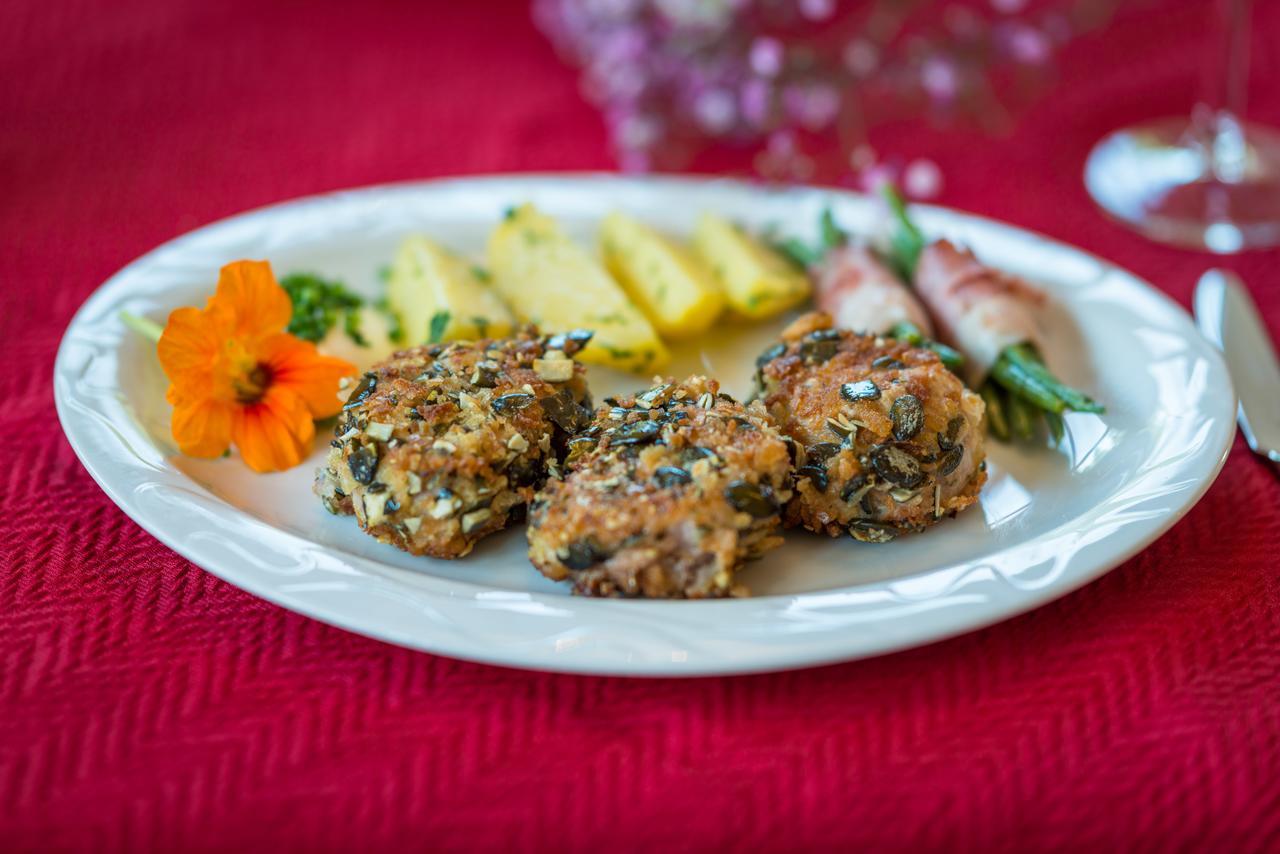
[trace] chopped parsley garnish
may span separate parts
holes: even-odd
[[[340,319],[346,335],[359,346],[369,346],[359,327],[359,310],[364,304],[364,300],[347,289],[342,282],[323,278],[313,273],[293,273],[283,277],[279,282],[291,299],[293,311],[287,329],[289,333],[308,341],[317,342],[324,338]]]
[[[388,325],[387,337],[392,343],[399,344],[405,343],[405,336],[401,319],[398,313],[392,310],[389,300],[385,295],[373,303],[374,308],[386,318]]]
[[[429,326],[428,343],[438,343],[442,341],[446,329],[451,319],[451,314],[447,311],[440,311],[433,314],[430,319]]]

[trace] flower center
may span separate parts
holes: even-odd
[[[233,381],[233,385],[237,402],[247,405],[257,403],[265,393],[271,382],[271,372],[268,366],[262,363],[256,363],[252,368],[236,377]]]

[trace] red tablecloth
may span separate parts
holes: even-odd
[[[229,0],[224,2],[8,0],[0,11],[0,331],[7,366],[0,374],[0,431],[7,449],[0,479],[0,848],[14,849],[411,848],[662,848],[1158,848],[1233,843],[1239,850],[1280,846],[1280,487],[1240,442],[1205,500],[1157,544],[1085,590],[1003,625],[930,647],[864,662],[780,675],[688,681],[627,681],[526,673],[453,661],[370,641],[277,608],[225,584],[162,547],[113,507],[80,466],[58,429],[49,387],[54,348],[73,311],[102,280],[137,255],[190,228],[253,206],[337,187],[450,174],[611,167],[601,123],[518,3]],[[910,124],[876,132],[880,149],[937,159],[947,176],[942,202],[1043,231],[1121,262],[1185,303],[1210,257],[1148,245],[1098,216],[1080,186],[1083,155],[1101,133],[1130,120],[1185,110],[1196,72],[1202,3],[1172,0],[1069,49],[1058,88],[1001,140]],[[1259,2],[1254,89],[1256,116],[1280,123],[1280,4]],[[1228,260],[1253,284],[1273,332],[1280,332],[1280,252]]]

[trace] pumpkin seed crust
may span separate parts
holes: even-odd
[[[969,390],[929,351],[886,338],[833,329],[831,317],[816,311],[799,318],[783,332],[782,341],[764,352],[771,357],[758,363],[758,395],[781,430],[797,447],[795,494],[784,513],[786,523],[835,536],[846,533],[861,542],[884,543],[906,532],[921,530],[973,504],[986,478],[983,446],[985,409],[980,397]],[[815,342],[826,348],[824,360],[813,359]]]

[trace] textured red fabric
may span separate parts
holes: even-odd
[[[1095,584],[1035,612],[957,640],[870,661],[788,674],[691,681],[633,681],[525,673],[431,657],[354,636],[254,599],[172,554],[122,515],[89,479],[58,430],[49,383],[60,331],[93,288],[130,259],[191,227],[264,203],[344,186],[472,172],[609,168],[602,125],[519,3],[291,0],[115,0],[7,0],[0,12],[0,323],[6,366],[0,373],[0,569],[0,846],[7,850],[102,849],[162,850],[595,848],[714,849],[1274,849],[1280,842],[1280,487],[1239,442],[1214,488],[1164,539]],[[1185,303],[1210,257],[1150,245],[1101,219],[1079,182],[1085,151],[1104,131],[1134,119],[1184,111],[1196,76],[1202,2],[1158,2],[1068,49],[1059,86],[1000,140],[911,124],[876,131],[880,149],[937,159],[948,180],[941,201],[1046,232],[1121,262]],[[1254,115],[1280,124],[1280,3],[1257,3]],[[1227,260],[1252,283],[1272,331],[1280,334],[1280,252]]]

